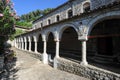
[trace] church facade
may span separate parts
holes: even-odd
[[[54,68],[62,70],[82,76],[95,80],[120,80],[120,41],[120,0],[69,0],[69,1],[59,6],[50,12],[38,19],[34,21],[33,22],[33,30],[27,33],[17,36],[16,37],[14,41],[14,45],[16,48],[30,52],[34,55],[35,55],[45,64],[47,64],[53,66]]]

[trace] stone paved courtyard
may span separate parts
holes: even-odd
[[[62,71],[54,69],[51,67],[47,65],[45,65],[40,61],[39,60],[32,57],[28,54],[27,54],[24,52],[14,48],[15,51],[17,55],[18,60],[17,58],[17,60],[15,68],[19,70],[13,75],[15,76],[11,76],[15,78],[15,80],[90,80],[76,75],[72,74]]]

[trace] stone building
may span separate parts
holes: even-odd
[[[14,41],[14,46],[19,49],[21,49],[30,52],[38,58],[43,61],[44,64],[47,64],[52,66],[55,68],[62,70],[82,76],[95,80],[120,80],[120,27],[120,0],[69,0],[69,1],[59,6],[47,14],[38,19],[34,21],[33,22],[33,30],[27,33],[18,36],[17,35],[15,40]]]

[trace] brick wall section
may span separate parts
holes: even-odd
[[[77,75],[78,75],[88,78],[92,80],[120,80],[120,75],[118,74],[113,73],[99,68],[89,65],[86,67],[74,62],[61,58],[59,58],[58,60],[57,58],[57,63],[58,67],[57,68],[64,71],[76,74]]]

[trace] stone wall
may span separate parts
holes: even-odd
[[[68,18],[68,13],[67,15],[68,11],[68,10],[72,9],[73,13],[73,15],[79,15],[81,13],[82,3],[83,2],[86,0],[75,0],[71,2],[70,2],[65,5],[60,7],[54,11],[46,15],[33,23],[33,29],[35,29],[41,27],[40,23],[43,23],[43,26],[48,25],[48,19],[52,20],[51,21],[51,23],[55,23],[56,21],[56,16],[59,15],[60,16],[60,20],[63,20]],[[34,28],[35,27],[37,28]]]
[[[4,57],[0,56],[0,72],[3,68],[4,64]]]
[[[92,10],[102,6],[105,5],[107,5],[115,1],[120,1],[120,0],[91,0],[92,4],[91,9],[92,7]]]
[[[36,53],[32,52],[24,51],[26,53],[31,55],[31,56],[36,58],[40,60],[41,62],[42,60],[42,54],[40,53]],[[21,51],[23,51],[22,49]],[[20,49],[19,48],[19,50],[20,50]]]
[[[88,1],[89,2],[90,1],[91,2],[90,5],[91,10],[93,10],[104,5],[107,5],[115,1],[120,1],[120,0],[74,0],[70,2],[69,2],[62,6],[50,13],[44,16],[38,20],[33,23],[33,29],[36,29],[41,27],[41,23],[44,25],[42,26],[49,25],[48,23],[48,19],[52,20],[51,21],[51,24],[57,22],[56,20],[56,16],[59,15],[60,16],[60,20],[63,20],[68,18],[68,10],[72,9],[74,17],[76,15],[81,15],[79,14],[83,13],[83,3]]]
[[[76,74],[77,75],[78,75],[88,78],[92,80],[120,80],[120,75],[115,73],[113,73],[109,71],[95,67],[90,65],[86,66],[83,66],[79,64],[65,59],[61,58],[60,58],[58,59],[57,60],[57,66],[58,64],[57,68],[64,71]]]

